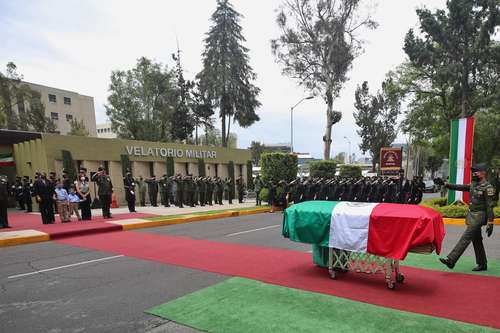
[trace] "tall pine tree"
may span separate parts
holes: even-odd
[[[187,141],[192,135],[195,126],[194,121],[193,114],[190,108],[191,92],[193,88],[193,83],[190,81],[186,81],[183,74],[183,69],[181,63],[180,51],[178,47],[177,54],[172,54],[173,61],[176,61],[177,94],[177,101],[175,110],[172,116],[172,136],[174,140]]]
[[[222,145],[226,148],[230,129],[231,119],[242,127],[247,127],[260,119],[255,110],[261,105],[257,98],[260,92],[259,88],[251,83],[257,78],[249,63],[248,49],[242,44],[246,41],[242,34],[242,28],[239,23],[242,16],[235,10],[228,0],[217,0],[217,8],[211,18],[213,24],[210,28],[205,39],[205,49],[203,53],[203,70],[198,74],[202,91],[209,97],[215,107],[218,107],[222,126]]]

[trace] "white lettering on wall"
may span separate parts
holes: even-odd
[[[215,159],[217,155],[215,151],[211,151],[192,149],[177,149],[171,148],[149,147],[149,148],[141,146],[126,146],[126,150],[128,155],[135,156],[143,156],[160,157],[195,158],[206,158]]]

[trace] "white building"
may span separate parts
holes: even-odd
[[[106,123],[102,124],[98,124],[96,125],[97,137],[102,138],[117,138],[117,134],[113,131],[111,127],[111,123]]]
[[[90,136],[96,136],[96,127],[94,101],[93,97],[84,95],[74,92],[27,82],[22,82],[28,85],[31,89],[40,93],[41,101],[45,108],[45,112],[46,116],[51,118],[55,124],[57,132],[64,135],[70,132],[71,128],[70,124],[72,120],[82,121]],[[17,113],[24,112],[29,109],[29,101],[23,101],[23,103],[19,103],[15,106]]]

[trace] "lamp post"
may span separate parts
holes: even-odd
[[[293,153],[294,149],[293,151],[293,110],[301,103],[305,100],[308,100],[314,98],[314,96],[307,96],[309,97],[302,98],[300,101],[290,108],[291,115],[290,127],[291,125],[290,131],[291,129],[291,142],[290,153]]]
[[[344,137],[348,142],[348,161],[347,159],[348,163],[346,164],[351,164],[351,142],[345,135]]]

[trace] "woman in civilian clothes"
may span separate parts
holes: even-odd
[[[82,220],[91,220],[91,201],[90,188],[89,179],[86,175],[86,168],[81,168],[78,180],[75,182],[76,188],[78,194],[82,199],[80,203],[81,215]]]

